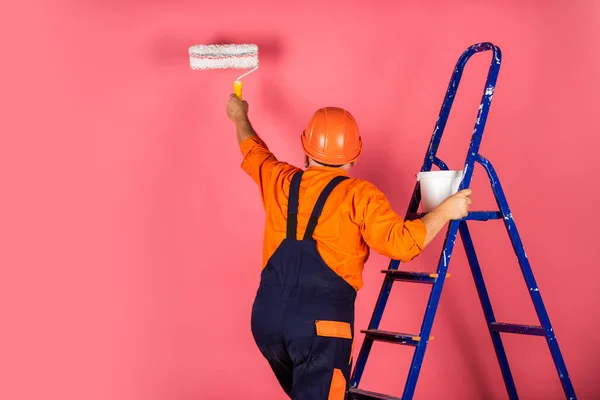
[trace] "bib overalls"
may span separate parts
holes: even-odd
[[[333,178],[320,195],[314,207],[303,239],[298,241],[296,231],[300,184],[303,172],[298,172],[292,178],[289,195],[287,222],[287,236],[274,253],[263,270],[259,287],[252,309],[251,327],[256,344],[269,363],[283,389],[289,397],[295,400],[344,400],[348,385],[352,359],[354,316],[355,289],[327,266],[317,250],[316,242],[312,237],[327,199],[336,186],[347,177],[341,176]]]

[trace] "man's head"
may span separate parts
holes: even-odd
[[[352,115],[343,109],[336,107],[326,107],[318,110],[313,114],[301,137],[302,146],[306,156],[306,167],[313,166],[339,167],[347,171],[353,166],[360,155],[362,148],[362,143],[356,122]]]

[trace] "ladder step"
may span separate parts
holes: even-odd
[[[358,389],[350,389],[348,392],[348,400],[403,400],[399,397],[395,397],[364,390]]]
[[[361,332],[365,334],[367,340],[368,339],[384,342],[413,346],[417,346],[421,339],[419,335],[392,332],[388,331],[378,330],[361,330]],[[430,336],[429,341],[433,340],[434,336]]]
[[[400,281],[422,283],[434,283],[439,275],[437,273],[421,272],[414,272],[395,270],[391,270],[388,269],[380,271],[386,274],[386,277],[392,279],[396,281]],[[452,275],[450,274],[446,274],[446,279]]]
[[[493,331],[510,333],[531,335],[542,336],[546,335],[545,329],[540,326],[527,325],[504,323],[495,322],[490,325],[490,327]]]
[[[467,217],[463,218],[465,220],[483,221],[499,219],[503,219],[502,213],[498,211],[475,211],[469,213]],[[408,219],[411,220],[422,218],[422,217],[427,214],[423,213],[408,214]]]

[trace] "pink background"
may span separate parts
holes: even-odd
[[[320,106],[337,105],[348,108],[358,120],[365,141],[364,154],[352,174],[372,181],[385,192],[398,212],[404,214],[455,61],[468,45],[489,40],[502,47],[504,59],[481,151],[499,171],[579,398],[600,399],[600,359],[597,243],[599,176],[593,160],[600,142],[598,110],[600,87],[600,7],[597,1],[403,1],[288,1],[94,0],[18,1],[3,3],[0,27],[2,40],[0,144],[1,209],[0,266],[0,399],[108,400],[283,399],[282,392],[254,344],[249,329],[250,308],[259,279],[263,215],[257,189],[239,167],[240,159],[232,124],[225,117],[225,106],[236,71],[191,71],[186,53],[190,44],[220,41],[259,43],[262,67],[245,80],[244,92],[257,130],[281,159],[301,164],[299,134],[311,113]],[[435,340],[429,345],[415,399],[503,399],[507,397],[462,247],[457,248],[434,327]],[[476,224],[472,230],[499,321],[536,323],[535,314],[501,223]],[[564,399],[545,341],[535,337],[504,336],[521,399]],[[477,55],[468,66],[440,153],[453,169],[462,167],[490,57]],[[412,349],[376,343],[362,383],[365,388],[400,395],[408,368]],[[425,309],[427,288],[397,284],[381,328],[415,332]],[[367,325],[388,260],[375,254],[365,269],[366,286],[358,296],[356,332]],[[481,167],[474,176],[474,209],[490,209],[494,205]],[[426,253],[406,269],[433,270],[441,241],[437,240]]]

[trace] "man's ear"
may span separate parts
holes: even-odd
[[[309,166],[309,159],[307,155],[305,155],[305,168],[308,168]]]

